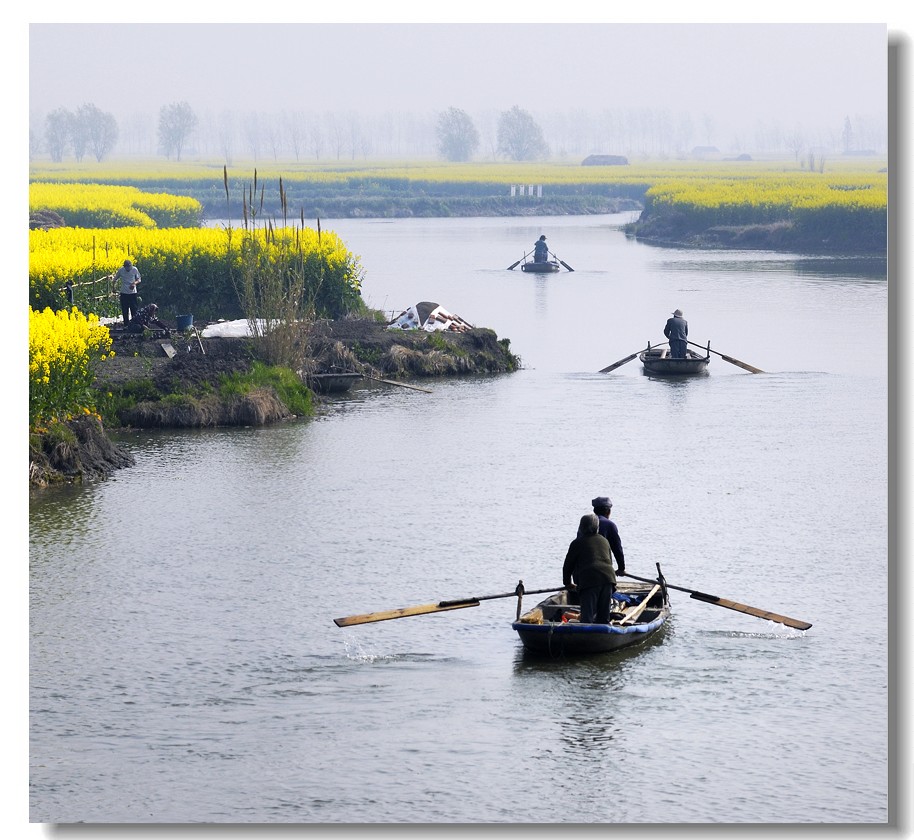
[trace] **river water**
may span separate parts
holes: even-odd
[[[327,404],[315,418],[262,428],[124,433],[137,465],[87,487],[44,491],[30,502],[30,821],[38,823],[350,823],[885,824],[892,813],[889,572],[887,292],[886,262],[735,251],[710,253],[648,246],[625,238],[619,217],[325,221],[363,261],[367,303],[394,313],[427,299],[509,340],[525,366],[515,374],[424,382],[432,394],[374,383]],[[634,651],[582,661],[540,662],[526,657],[512,629],[516,599],[488,599],[475,608],[340,629],[332,618],[448,599],[559,586],[564,551],[595,495],[611,495],[630,572],[650,577],[659,563],[669,583],[813,622],[806,633],[672,593],[673,618],[663,636]],[[596,371],[662,338],[664,320],[679,306],[695,341],[766,371],[756,376],[714,354],[707,376],[672,382],[644,375],[637,359],[606,375]],[[507,269],[542,234],[573,271],[538,277]]]

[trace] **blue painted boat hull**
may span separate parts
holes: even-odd
[[[517,632],[526,652],[553,657],[565,657],[608,653],[640,644],[657,634],[664,626],[670,615],[669,602],[664,591],[654,594],[646,608],[633,623],[625,623],[624,615],[613,619],[610,624],[582,624],[576,619],[577,609],[567,603],[567,593],[561,592],[547,598],[512,624],[512,628]],[[634,597],[649,595],[651,587],[620,580],[619,591]],[[626,609],[629,614],[638,605],[634,604]]]

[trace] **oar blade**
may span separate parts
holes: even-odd
[[[750,615],[779,623],[800,630],[806,630],[812,627],[811,623],[792,618],[729,600],[699,592],[692,592],[690,597],[697,600],[726,608]]]
[[[565,261],[559,260],[562,266],[566,268],[569,272],[573,272],[574,270],[573,268],[569,266]]]
[[[522,261],[520,260],[519,260],[507,267],[507,270],[512,270]]]
[[[764,371],[747,363],[711,349],[709,344],[707,347],[688,340],[687,343],[700,348],[716,355],[724,360],[749,372],[757,374],[764,373]]]
[[[470,607],[479,606],[479,601],[475,600],[461,602],[452,602],[443,606],[438,603],[421,605],[371,613],[350,616],[333,619],[335,624],[340,627],[370,623],[438,612],[442,612]]]
[[[722,359],[735,365],[752,373],[764,373],[764,371],[749,364],[733,358],[723,354],[720,354]]]
[[[634,359],[638,354],[639,351],[630,355],[625,358],[618,361],[600,370],[599,373],[607,373],[629,362]]]

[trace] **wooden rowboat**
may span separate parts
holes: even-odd
[[[673,589],[688,593],[692,599],[761,618],[804,631],[813,626],[807,622],[703,592],[668,583],[663,576],[658,562],[656,579],[640,577],[629,572],[618,580],[609,624],[581,624],[580,608],[569,603],[565,588],[526,590],[521,579],[513,591],[491,595],[472,596],[368,613],[357,614],[333,619],[338,628],[475,607],[485,600],[517,597],[516,618],[511,627],[518,633],[526,652],[556,657],[606,653],[640,644],[659,633],[670,617],[669,590]],[[524,595],[551,593],[528,612],[521,612]]]
[[[660,631],[671,614],[666,584],[661,577],[659,581],[640,582],[626,579],[618,580],[610,624],[581,624],[580,619],[580,607],[568,604],[568,593],[564,590],[551,595],[513,622],[512,627],[519,635],[525,650],[533,654],[560,657],[606,653],[642,643]]]
[[[338,393],[348,391],[355,383],[363,378],[363,375],[359,373],[327,373],[309,374],[307,377],[307,384],[312,390],[324,393]]]
[[[639,357],[646,373],[668,376],[678,376],[702,374],[706,372],[710,361],[710,349],[705,355],[701,355],[691,350],[686,350],[686,358],[674,358],[669,355],[669,348],[664,346],[652,347],[648,345],[647,349],[640,352]]]
[[[547,261],[545,262],[524,262],[521,266],[522,271],[530,273],[552,273],[560,271],[560,264],[556,261]]]

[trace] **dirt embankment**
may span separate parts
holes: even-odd
[[[106,476],[118,469],[134,465],[134,457],[110,441],[98,419],[92,415],[75,418],[66,424],[67,437],[31,436],[29,444],[29,484],[32,489],[67,482],[88,480]]]
[[[447,376],[509,372],[519,368],[520,359],[511,352],[508,340],[498,338],[495,332],[486,328],[477,328],[466,332],[407,330],[393,330],[372,319],[345,319],[336,321],[318,321],[310,330],[306,363],[301,375],[336,372],[351,372],[392,379]],[[198,339],[174,333],[168,337],[123,337],[113,343],[115,355],[97,365],[96,387],[123,386],[137,380],[150,380],[162,394],[188,392],[218,380],[219,375],[248,371],[253,361],[261,357],[257,339],[222,337]],[[171,359],[161,346],[167,340],[177,351]]]
[[[260,355],[257,339],[221,337],[201,339],[202,350],[196,338],[173,332],[170,336],[118,336],[113,345],[115,354],[97,365],[95,387],[105,395],[123,389],[144,395],[120,414],[121,425],[142,428],[210,427],[224,425],[261,425],[286,419],[293,415],[272,388],[258,388],[249,393],[224,399],[217,395],[220,375],[248,372]],[[510,352],[509,342],[484,327],[465,332],[426,332],[419,330],[389,330],[384,325],[366,318],[317,322],[309,332],[308,361],[300,374],[305,382],[312,373],[351,372],[377,378],[396,379],[501,373],[518,369],[521,360]],[[67,441],[46,439],[30,442],[30,485],[35,488],[65,481],[78,481],[103,476],[133,463],[133,457],[110,441],[98,420],[85,416],[68,424],[73,434]],[[167,354],[162,343],[169,343],[176,352],[172,357]]]
[[[703,226],[686,213],[673,209],[655,210],[646,210],[637,220],[622,227],[629,236],[654,245],[706,249],[738,249],[786,251],[805,253],[857,255],[880,255],[885,253],[886,232],[883,224],[855,225],[848,229],[831,229],[826,225],[799,224],[787,219],[765,223]]]

